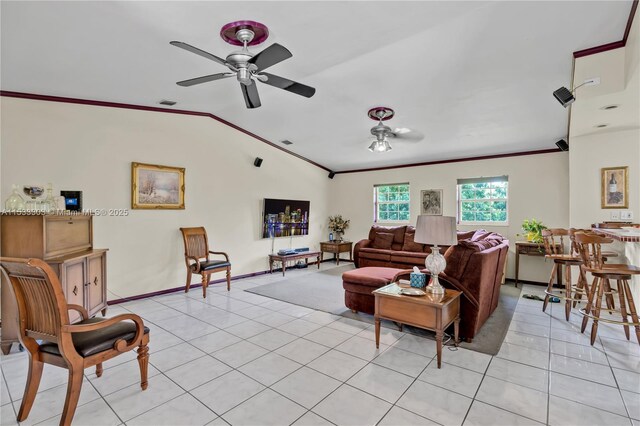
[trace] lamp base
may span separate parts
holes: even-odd
[[[431,250],[431,254],[425,259],[425,264],[426,268],[431,274],[429,285],[424,290],[433,294],[445,294],[445,288],[439,283],[438,274],[444,271],[446,267],[446,261],[443,255],[438,251],[440,250],[438,246],[434,246]]]

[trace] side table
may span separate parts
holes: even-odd
[[[454,327],[454,342],[457,347],[460,316],[460,297],[462,293],[456,290],[447,289],[444,295],[435,295],[428,293],[424,296],[413,296],[401,295],[400,290],[409,285],[398,285],[398,283],[392,283],[373,291],[375,302],[375,326],[376,348],[379,348],[380,332],[380,320],[384,319],[425,329],[436,331],[437,357],[437,367],[441,368],[442,351],[444,330],[453,323]]]
[[[315,257],[317,260],[318,269],[320,269],[321,252],[302,252],[288,255],[269,254],[269,263],[270,273],[273,273],[273,263],[277,261],[281,262],[283,276],[285,276],[286,268],[286,262],[289,261],[301,260],[304,259],[306,264],[308,264],[308,259]]]
[[[515,246],[515,287],[517,288],[518,283],[519,279],[519,267],[520,255],[535,256],[541,257],[545,256],[545,249],[543,243],[539,243],[524,241],[516,241]],[[557,277],[558,285],[562,286],[562,275],[561,270],[559,267]],[[559,243],[555,245],[559,247]]]
[[[333,253],[336,260],[338,266],[340,262],[340,253],[345,252],[349,252],[349,261],[352,261],[352,247],[353,243],[349,241],[329,241],[325,242],[320,242],[320,250],[321,254],[320,261],[322,261],[322,257],[323,252]]]

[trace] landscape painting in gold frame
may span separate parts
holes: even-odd
[[[184,197],[185,185],[184,180],[185,172],[185,168],[156,165],[132,162],[132,209],[185,209]]]
[[[601,168],[601,209],[627,209],[629,205],[628,194],[628,166],[622,166],[618,167]]]

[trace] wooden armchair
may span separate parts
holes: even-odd
[[[226,271],[227,290],[230,291],[231,266],[228,255],[223,252],[217,252],[209,250],[207,235],[204,227],[194,227],[190,228],[180,228],[183,236],[185,251],[185,261],[187,269],[187,278],[185,292],[188,292],[191,284],[191,277],[193,273],[202,275],[202,280],[203,298],[206,298],[206,292],[210,279],[211,274],[217,272]],[[218,260],[210,259],[209,254],[219,255],[223,256],[225,260]]]
[[[37,393],[43,369],[45,363],[68,369],[69,377],[65,402],[60,425],[70,425],[73,418],[81,391],[84,369],[96,365],[96,374],[99,378],[103,373],[102,362],[138,347],[137,352],[140,369],[142,391],[147,388],[148,353],[149,329],[144,326],[140,316],[133,314],[124,314],[104,319],[96,318],[90,319],[85,309],[81,306],[66,303],[58,277],[48,264],[39,259],[0,258],[0,268],[6,277],[17,302],[19,325],[19,340],[29,353],[29,369],[27,381],[17,419],[20,423],[27,419]],[[68,309],[77,311],[82,315],[82,321],[70,325]]]

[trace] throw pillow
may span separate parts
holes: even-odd
[[[373,248],[382,249],[390,249],[393,242],[394,237],[394,233],[377,233],[372,245]]]
[[[419,252],[423,252],[424,248],[424,244],[417,243],[414,241],[415,233],[414,229],[411,233],[408,228],[404,236],[404,240],[402,248],[402,251]]]

